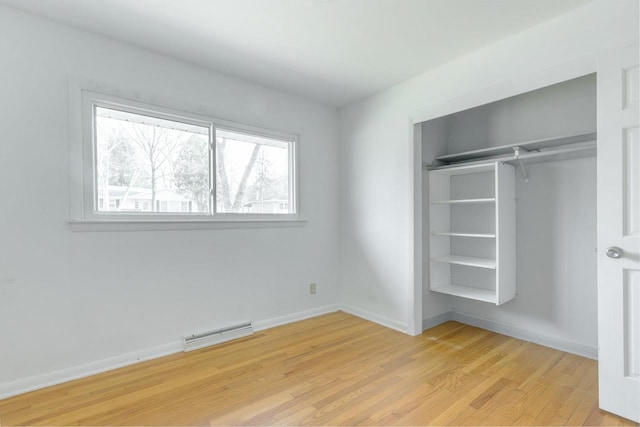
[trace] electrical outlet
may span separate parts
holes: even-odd
[[[309,288],[309,293],[312,294],[316,294],[316,287],[317,287],[316,283],[310,283]]]

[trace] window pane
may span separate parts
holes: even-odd
[[[130,213],[140,212],[145,213],[159,212],[178,213],[210,213],[209,128],[101,107],[96,107],[96,146],[98,211]]]
[[[216,158],[217,164],[216,197],[216,211],[221,213],[280,214],[292,213],[289,201],[290,192],[289,183],[289,158],[290,142],[219,129],[216,130]]]

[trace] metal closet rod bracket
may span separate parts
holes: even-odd
[[[526,152],[528,152],[527,150],[522,148],[523,147],[516,146],[514,148],[513,146],[514,156],[515,160],[517,160],[520,166],[522,175],[525,182],[529,182],[529,179],[526,170],[525,166],[522,160],[519,156],[520,154],[520,150],[522,150]]]

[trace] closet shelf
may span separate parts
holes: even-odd
[[[496,259],[481,258],[457,255],[445,255],[443,256],[436,256],[431,258],[432,261],[468,266],[483,268],[488,269],[496,269]]]
[[[476,204],[495,203],[496,199],[494,198],[478,198],[474,199],[467,199],[445,200],[439,200],[430,202],[433,204]]]
[[[462,297],[470,299],[493,303],[496,303],[497,299],[496,292],[493,290],[487,290],[473,287],[456,285],[454,284],[446,284],[444,285],[432,285],[431,290],[440,293]]]
[[[519,147],[525,152],[534,152],[541,153],[545,150],[554,149],[563,146],[574,145],[586,143],[595,146],[595,142],[597,138],[597,133],[589,133],[585,134],[581,134],[527,141],[505,145],[474,150],[453,154],[444,155],[436,157],[435,160],[445,163],[452,163],[483,159],[507,155],[513,157],[514,147]],[[525,157],[523,153],[520,157]]]
[[[494,238],[497,236],[494,234],[470,233],[450,232],[438,232],[434,231],[431,235],[442,236],[461,237],[484,238]]]

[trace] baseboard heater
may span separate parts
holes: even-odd
[[[212,331],[195,334],[184,337],[184,351],[186,352],[217,344],[252,335],[254,331],[251,322],[239,324]]]

